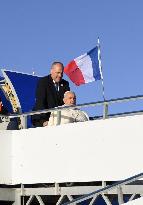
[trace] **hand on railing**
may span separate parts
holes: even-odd
[[[43,127],[49,126],[48,125],[48,121],[46,121],[43,123]]]

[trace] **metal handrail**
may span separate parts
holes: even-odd
[[[22,119],[23,123],[23,128],[26,128],[27,118],[27,116],[37,115],[38,114],[42,114],[55,111],[60,112],[62,110],[68,109],[71,108],[81,108],[95,106],[99,106],[103,105],[104,106],[103,113],[103,119],[106,119],[108,116],[108,106],[114,103],[130,102],[131,101],[143,100],[143,95],[139,95],[137,96],[133,96],[121,98],[108,100],[104,101],[93,102],[81,104],[79,104],[75,106],[61,106],[50,109],[40,110],[36,111],[32,111],[19,114],[2,115],[0,113],[0,117],[16,118],[19,117]],[[57,115],[60,116],[60,115],[61,114]],[[56,120],[59,121],[61,120]]]
[[[139,96],[134,96],[121,98],[108,100],[104,101],[93,102],[89,103],[79,104],[75,106],[61,106],[50,109],[47,109],[35,111],[26,112],[21,114],[16,114],[4,115],[0,115],[1,116],[9,116],[11,118],[19,117],[24,116],[24,117],[26,116],[39,114],[55,111],[59,111],[71,108],[80,108],[94,106],[98,106],[107,104],[109,105],[115,103],[128,102],[130,101],[143,100],[143,95],[137,95]]]
[[[96,191],[90,193],[75,199],[69,202],[67,202],[61,205],[69,205],[77,203],[79,203],[86,200],[98,195],[103,194],[106,192],[106,193],[111,190],[117,188],[119,188],[124,185],[128,184],[137,180],[143,178],[143,173],[139,173],[141,174],[135,175],[133,176],[124,180],[117,182],[112,185],[109,185]]]

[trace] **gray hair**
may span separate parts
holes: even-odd
[[[63,67],[61,68],[64,69],[64,67],[63,63],[60,62],[60,61],[56,61],[52,63],[51,68],[52,69],[54,65],[59,64]]]
[[[64,98],[66,98],[68,93],[71,93],[75,95],[76,96],[75,92],[71,91],[66,91],[64,94]]]

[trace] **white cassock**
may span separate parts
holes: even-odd
[[[61,117],[60,124],[64,124],[77,122],[81,122],[88,121],[89,119],[88,114],[83,111],[80,110],[76,108],[68,108],[70,109],[61,110]],[[57,125],[57,111],[53,111],[55,112],[52,112],[49,119],[48,126]]]

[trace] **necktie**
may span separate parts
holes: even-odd
[[[59,87],[58,83],[55,83],[56,92],[57,90],[58,92],[58,85]]]

